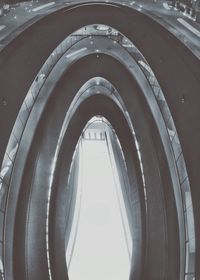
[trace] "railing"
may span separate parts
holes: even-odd
[[[132,48],[127,48],[127,50],[132,56],[135,61],[136,61],[146,77],[153,91],[164,120],[166,128],[167,129],[174,155],[179,181],[179,187],[181,191],[182,197],[184,217],[185,229],[186,240],[185,241],[186,259],[185,270],[185,280],[194,280],[195,274],[195,238],[194,221],[192,201],[189,180],[187,172],[183,153],[174,122],[168,106],[161,88],[150,66],[146,60],[136,47],[133,44]],[[184,97],[179,101],[184,103]],[[131,44],[130,40],[127,44]]]
[[[185,280],[194,279],[195,263],[194,265],[195,249],[195,242],[194,225],[193,210],[189,180],[185,164],[183,153],[173,119],[160,86],[153,72],[148,63],[136,47],[126,38],[120,33],[121,38],[124,38],[124,41],[116,41],[124,48],[125,48],[137,63],[148,81],[153,91],[164,120],[171,144],[173,150],[179,182],[179,187],[181,191],[183,207],[186,239],[185,243],[186,253],[185,276]],[[77,36],[70,36],[63,41],[52,53],[44,64],[33,82],[27,95],[22,105],[17,118],[9,140],[5,155],[0,173],[0,216],[1,228],[3,229],[4,219],[7,196],[14,163],[18,148],[20,144],[21,138],[28,119],[32,109],[43,85],[46,79],[55,65],[67,50],[80,41],[88,37],[85,34],[83,28],[78,32],[83,31],[83,35]],[[0,270],[3,278],[4,273],[3,254],[3,230],[2,230],[0,237]],[[111,40],[116,40],[116,37],[109,36]],[[180,101],[184,103],[184,98]],[[129,45],[127,48],[125,44]]]

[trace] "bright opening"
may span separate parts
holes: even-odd
[[[131,247],[131,236],[123,197],[113,153],[108,131],[110,128],[105,123],[102,118],[97,118],[91,120],[87,128],[84,132],[79,142],[79,162],[80,166],[76,204],[72,228],[66,254],[68,268],[69,280],[128,280],[130,271]]]

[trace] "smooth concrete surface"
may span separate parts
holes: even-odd
[[[199,223],[196,217],[199,211],[198,199],[199,195],[198,186],[199,179],[198,164],[200,156],[198,146],[200,135],[195,122],[199,117],[199,61],[176,39],[164,29],[142,14],[124,7],[119,8],[115,5],[82,5],[72,10],[57,12],[38,22],[19,36],[5,49],[0,53],[1,73],[0,79],[2,88],[2,92],[6,92],[6,105],[1,108],[1,125],[4,129],[4,136],[1,147],[2,157],[19,108],[36,74],[48,55],[65,36],[77,28],[90,23],[101,22],[113,26],[129,37],[140,49],[152,67],[160,83],[172,113],[178,133],[181,142],[191,184],[194,207],[196,231],[198,237]],[[124,73],[124,79],[119,80],[120,64],[115,68],[108,58],[104,59],[102,55],[98,61],[94,55],[91,60],[90,68],[84,67],[84,60],[80,62],[81,68],[76,69],[76,73],[59,82],[56,91],[63,89],[67,80],[76,83],[76,89],[80,88],[85,73],[81,73],[80,69],[90,69],[87,78],[97,75],[103,74],[116,85],[120,93],[134,89],[140,104],[139,108],[144,108],[137,114],[137,101],[128,108],[133,117],[137,119],[136,124],[138,132],[141,136],[140,141],[143,145],[143,152],[146,156],[145,167],[149,189],[149,201],[151,211],[148,212],[148,250],[146,267],[149,279],[179,279],[178,262],[179,256],[176,209],[165,157],[156,127],[145,101],[140,96],[138,86],[132,83],[128,73]],[[51,145],[55,145],[54,133],[49,131],[46,125],[50,118],[42,116],[41,124],[38,128],[39,134],[47,137],[46,142],[40,138],[34,140],[26,164],[26,174],[22,180],[22,188],[20,192],[24,205],[18,205],[18,210],[16,214],[15,243],[15,252],[21,251],[20,261],[15,263],[15,273],[19,279],[26,279],[28,273],[30,279],[35,279],[35,274],[45,280],[48,276],[48,264],[43,264],[46,253],[45,229],[32,227],[39,222],[36,217],[43,213],[46,206],[42,203],[48,191],[50,173],[43,174],[41,167],[50,155],[51,160],[54,154],[49,155]],[[60,245],[53,252],[59,251],[53,257],[53,266],[54,278],[59,277],[56,273],[60,272],[62,276],[67,274],[61,263],[58,263],[58,256],[64,240],[60,240]],[[58,224],[58,231],[52,234],[53,246],[57,246],[56,241],[62,236],[63,228],[60,223],[58,213],[54,222]],[[28,251],[23,242],[25,237],[20,233],[25,234],[27,208],[31,209],[28,227]],[[71,126],[79,121],[82,123],[85,112],[80,110],[79,114],[73,120]],[[26,187],[33,179],[34,193],[29,203],[30,191]],[[41,186],[42,182],[47,188],[42,188],[41,202],[38,201],[37,186]],[[59,122],[64,117],[64,111],[56,121],[52,119],[54,129],[59,126]],[[41,245],[32,237],[42,232]],[[113,69],[112,74],[104,72],[105,67]],[[197,264],[199,256],[199,242],[197,238]],[[28,265],[28,270],[24,272],[23,259]],[[53,108],[58,100],[53,100],[49,108]],[[73,141],[80,135],[82,124]],[[157,264],[152,257],[154,251],[157,257]],[[6,77],[12,77],[12,83],[8,83]],[[41,208],[35,210],[35,200]],[[37,245],[40,252],[41,262],[38,258]],[[147,279],[139,273],[138,279]],[[68,148],[69,161],[72,147]],[[161,238],[155,240],[155,226],[157,230],[156,236]],[[105,112],[106,108],[102,111],[97,106],[96,111]],[[90,108],[92,104],[96,106],[94,102],[84,108]],[[130,97],[127,96],[126,102],[128,105]],[[30,263],[34,263],[35,267],[30,268]],[[168,253],[164,253],[167,243]],[[72,88],[68,92],[76,93]],[[164,221],[164,215],[167,221],[167,227]],[[34,178],[34,171],[39,175]],[[160,191],[159,185],[165,186]],[[41,221],[45,221],[45,217],[41,217]],[[29,52],[34,47],[35,52]],[[196,276],[199,273],[197,266]],[[48,36],[53,32],[54,36]],[[76,81],[73,77],[79,77]],[[55,211],[63,211],[61,208]],[[55,215],[53,209],[51,215]],[[70,25],[65,24],[68,20]],[[141,127],[142,119],[144,123]],[[136,172],[137,177],[140,172]],[[184,102],[180,101],[184,98]]]
[[[54,123],[52,134],[55,135],[57,134],[55,130],[55,125],[57,130],[58,129],[59,129],[58,123],[61,122],[61,104],[65,105],[64,106],[63,110],[64,109],[66,105],[66,101],[64,102],[57,98],[62,93],[63,98],[68,99],[68,102],[70,102],[70,98],[68,95],[68,97],[63,93],[68,92],[74,92],[74,89],[73,91],[66,88],[64,91],[63,86],[65,85],[68,87],[72,87],[72,83],[65,83],[66,79],[66,78],[63,77],[63,79],[60,83],[60,85],[57,85],[56,90],[55,89],[56,94],[53,99],[52,98],[49,105],[49,109],[45,109],[47,115],[44,117],[43,124],[39,133],[39,136],[42,131],[46,134],[42,134],[43,135],[41,139],[45,146],[44,147],[45,151],[47,149],[47,155],[51,157],[51,156],[48,151],[53,150],[46,147],[48,142],[50,144],[49,140],[45,142],[44,136],[46,135],[50,140],[49,135],[50,135],[48,131],[47,135],[45,132],[47,124],[47,119],[48,121],[49,126],[50,124],[49,113],[47,112],[51,111],[51,113],[53,108],[57,108],[59,114],[57,120],[55,113],[51,114],[53,123]],[[97,69],[96,60],[92,59],[96,57],[94,55],[88,62],[90,63],[90,67],[84,67],[84,69],[90,69],[93,76],[97,70],[96,75],[100,76],[105,76],[106,74],[104,69],[106,61],[109,57],[105,57],[105,61],[102,56],[101,58],[98,62],[99,66]],[[95,111],[95,104],[99,106],[100,102],[96,102],[92,103],[88,103],[87,110],[83,108],[82,114],[79,108],[77,118],[75,115],[74,118],[74,122],[76,122],[69,125],[73,128],[77,128],[79,127],[78,123],[80,120],[82,124],[82,128],[83,128],[84,123],[84,119],[83,117],[87,114],[85,113],[90,114],[89,110],[93,109],[97,114],[98,112],[97,108]],[[60,247],[58,242],[58,238],[56,238],[55,245],[55,249],[53,250],[54,254],[52,255],[55,260],[55,265],[58,266],[62,265],[61,260],[61,248],[63,247],[62,242],[62,240],[60,240]],[[136,90],[135,86],[131,85],[131,80],[124,78],[128,75],[127,71],[122,70],[120,77],[124,76],[123,80],[125,81],[126,79],[126,83],[122,84],[118,80],[118,85],[119,89],[121,88],[120,92],[127,92],[128,94],[128,88],[130,88],[134,87],[136,92]],[[145,136],[148,130],[144,128],[144,124],[142,125],[141,126],[142,116],[138,111],[138,117],[135,118],[139,121],[138,126],[138,130],[140,127],[140,135],[145,133]],[[71,74],[68,72],[69,77],[67,78],[72,81],[72,77],[76,74],[77,75],[82,72],[81,70],[83,66],[83,64],[81,68],[79,64],[74,68],[74,70]],[[66,161],[67,160],[63,158],[64,156],[62,155],[68,155],[69,157],[72,152],[72,145],[66,147],[67,150],[63,151],[61,154],[61,158]],[[58,185],[56,186],[62,185],[62,178],[66,177],[66,164],[62,164],[60,167],[64,168],[63,172],[64,172],[62,176],[60,174],[59,177],[60,183],[55,184]],[[122,133],[123,137],[119,137],[120,141],[122,142],[122,146],[126,147],[127,143],[127,133]],[[164,242],[160,240],[160,246],[156,245],[158,244],[158,240],[156,240],[156,242],[153,246],[153,238],[151,243],[150,241],[151,246],[155,247],[160,250],[160,253],[164,253],[164,249],[165,248],[161,249],[161,243]],[[57,217],[54,222],[57,224],[56,229],[55,235],[59,236],[59,226],[65,223],[60,223],[60,219]],[[136,115],[137,108],[141,108],[141,107],[136,100],[135,98],[133,101],[133,107],[131,107],[133,110]],[[41,150],[40,146],[38,143],[39,139],[37,137],[36,140],[36,144],[32,146],[31,150],[35,145],[35,148],[40,150],[40,154],[43,158],[44,154]],[[111,115],[114,113],[113,109],[111,110],[108,106],[108,102],[106,102],[104,106],[102,106],[103,114],[104,110],[109,110]],[[61,203],[61,198],[64,199],[62,192],[61,193],[57,199],[57,203],[54,204],[57,205],[63,205],[65,204]],[[157,268],[157,263],[155,263],[156,267],[154,271],[153,269],[153,274],[161,275],[159,274],[164,272],[162,268],[160,268],[160,273]],[[139,176],[137,175],[138,171],[135,176],[133,173],[133,169],[131,169],[129,175],[135,183],[135,177]],[[118,70],[116,70],[116,74],[119,74],[119,63],[117,67],[114,67],[110,65],[110,67],[106,67],[106,69],[109,69],[111,67]],[[152,163],[152,168],[151,173],[148,169],[148,174],[151,175],[155,172],[157,172],[157,167],[155,170]],[[68,132],[68,137],[74,137],[74,133],[73,130]],[[160,180],[157,176],[153,176],[148,180],[156,180],[160,181]],[[78,132],[76,132],[77,135],[75,139],[79,139],[78,138],[82,129],[80,127]],[[77,87],[76,88],[80,86],[76,80],[74,80],[73,86]],[[130,154],[130,149],[131,145],[127,145],[127,154]],[[42,248],[40,244],[38,244],[38,249],[34,252],[38,254],[38,251]],[[19,224],[17,223],[19,232],[21,231],[23,227]],[[31,170],[30,166],[28,166],[28,170],[26,172],[26,178],[27,176],[27,172],[30,174]],[[152,146],[151,142],[147,142],[149,144],[145,143],[143,144],[149,147]],[[39,273],[40,276],[44,270],[42,265],[40,273],[35,271],[35,273]],[[116,75],[116,77],[113,81],[114,84],[116,84],[118,75]],[[151,139],[148,137],[140,137],[146,142],[146,139]],[[151,157],[152,158],[153,154],[150,157],[149,153],[152,149],[146,154],[147,158]],[[160,221],[162,224],[162,211],[159,211],[160,215],[161,213]],[[142,252],[141,248],[139,249],[138,247],[135,254],[138,254],[140,250]],[[61,269],[56,268],[55,273],[59,271],[61,274]],[[149,186],[151,185],[155,187],[155,183],[150,183],[149,181]],[[112,125],[114,121],[114,116],[110,116],[109,118],[113,117],[112,118]],[[67,140],[71,143],[77,142],[73,140]],[[42,175],[41,173],[42,177],[41,179],[44,184],[44,177],[43,179],[44,174]],[[117,132],[120,131],[119,125],[116,129]],[[156,208],[156,213],[158,212],[157,208],[158,206],[159,205],[154,205]],[[172,218],[173,216],[171,214],[170,219],[170,223],[172,222]],[[81,75],[88,75],[86,71]],[[37,152],[33,150],[33,155],[37,154]],[[161,261],[161,254],[157,260]],[[16,268],[19,274],[19,270],[17,265],[16,264]],[[19,215],[19,221],[21,221],[21,215]],[[39,227],[41,231],[41,223],[39,223]],[[175,248],[178,244],[176,240],[176,246],[171,246]],[[119,117],[118,119],[116,118],[117,123],[119,123]],[[55,278],[60,277],[62,276],[60,275],[56,276],[55,277]],[[35,177],[39,179],[39,174]],[[29,236],[30,240],[31,240],[35,239],[30,237]],[[17,243],[19,247],[20,242],[18,241]],[[110,77],[108,78],[112,80],[114,78]],[[158,191],[158,197],[160,196],[159,193],[159,188]],[[160,205],[161,209],[163,208],[163,205]],[[165,265],[165,261],[163,261],[162,264]],[[136,273],[136,270],[134,269],[133,273]],[[84,76],[82,76],[83,80],[85,80]],[[80,79],[79,83],[83,83]],[[145,102],[142,102],[143,106],[144,106]],[[173,240],[175,240],[175,236],[173,236]],[[36,243],[34,246],[35,250],[36,248]],[[38,182],[40,181],[36,181],[39,188]],[[53,219],[50,219],[51,222],[53,222]],[[33,254],[33,251],[30,251],[31,254]],[[32,231],[30,231],[31,236],[32,235]],[[58,252],[56,255],[56,250],[58,250]],[[39,255],[42,257],[43,253]],[[110,75],[108,70],[108,74],[106,75]],[[39,194],[41,198],[41,193],[39,193]],[[55,194],[53,197],[57,197]],[[137,211],[139,209],[137,205]],[[50,208],[54,210],[54,207]],[[160,275],[156,277],[160,278]],[[58,190],[55,189],[56,193]],[[56,103],[59,104],[55,106]],[[154,132],[154,137],[155,135],[155,130]],[[143,274],[144,272],[146,270],[143,270]],[[99,70],[100,72],[101,70],[101,75],[100,74]],[[143,116],[144,119],[146,117],[144,116]],[[165,170],[165,174],[166,176],[166,171]],[[37,195],[37,192],[35,188],[36,193]],[[138,213],[137,212],[137,217],[138,217]],[[154,232],[151,233],[154,235]],[[159,235],[161,237],[162,235],[163,234]],[[21,241],[24,242],[24,239]],[[87,62],[87,58],[86,56],[86,60]],[[90,76],[91,74],[89,74],[89,78]],[[125,87],[124,89],[123,91],[123,87]],[[30,152],[30,156],[31,158],[31,154]],[[156,165],[156,161],[155,159],[155,163]],[[41,206],[43,207],[43,203]],[[171,210],[174,208],[170,208]],[[161,230],[161,232],[165,229]],[[16,236],[20,236],[19,234]],[[20,259],[22,260],[22,256]],[[136,267],[138,268],[138,264]],[[151,266],[152,270],[153,266]],[[84,59],[83,62],[81,63],[84,63]],[[56,214],[51,213],[54,215]],[[153,205],[150,206],[153,207]],[[36,210],[39,211],[39,209]],[[18,250],[15,251],[18,252]],[[113,72],[112,75],[114,74]],[[149,165],[148,168],[149,170]],[[38,171],[40,170],[39,168]],[[22,194],[23,196],[23,191]],[[154,195],[155,197],[155,192]],[[153,214],[152,217],[153,219]],[[157,217],[158,219],[158,214]],[[35,224],[34,227],[35,229]],[[61,229],[62,231],[62,226]],[[55,256],[57,255],[58,257]]]

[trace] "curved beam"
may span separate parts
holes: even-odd
[[[180,44],[171,36],[167,33],[165,34],[164,30],[148,19],[134,11],[130,11],[126,8],[121,8],[120,12],[114,7],[100,5],[96,5],[95,8],[97,7],[106,13],[101,14],[101,16],[97,15],[96,19],[102,20],[104,24],[110,22],[112,26],[119,26],[115,19],[107,19],[108,12],[115,12],[117,17],[121,19],[126,16],[123,27],[117,29],[131,33],[129,37],[135,41],[143,51],[144,55],[148,57],[157,75],[162,86],[165,90],[165,94],[173,113],[173,115],[179,134],[179,136],[184,147],[184,157],[186,154],[186,162],[194,168],[190,168],[190,172],[189,174],[193,189],[195,190],[195,184],[197,184],[197,172],[195,173],[195,158],[197,164],[198,154],[195,149],[199,146],[194,146],[190,145],[188,150],[188,141],[190,140],[191,125],[186,125],[182,129],[182,119],[189,115],[191,120],[194,120],[197,115],[197,100],[192,99],[192,96],[197,98],[197,91],[199,84],[197,76],[198,65],[193,56],[188,53],[182,46],[179,50]],[[26,79],[29,75],[26,86],[23,82],[23,78],[19,79],[22,95],[25,94],[25,89],[29,81],[34,76],[34,72],[42,60],[42,52],[47,54],[51,49],[60,39],[63,35],[61,25],[65,20],[66,15],[74,16],[78,11],[87,14],[93,9],[93,11],[90,16],[86,19],[82,16],[79,21],[69,28],[73,28],[84,22],[91,22],[95,19],[94,6],[90,5],[77,8],[71,12],[67,11],[65,16],[58,12],[42,21],[40,23],[44,29],[39,30],[47,34],[48,32],[47,22],[54,17],[55,21],[55,28],[60,27],[58,36],[57,34],[54,39],[50,39],[50,44],[45,51],[43,50],[39,52],[38,60],[33,63],[33,67],[24,79]],[[183,104],[179,103],[179,91],[188,90],[192,87],[193,91],[184,95],[185,100],[190,101],[190,104],[184,104],[184,115],[182,111]],[[142,38],[143,34],[147,34],[145,28],[149,22],[148,34],[151,34],[152,38],[151,44],[154,48],[147,50],[146,38]],[[178,69],[180,70],[184,80],[182,81],[177,80],[175,85],[169,82],[173,75]],[[134,16],[134,27],[140,31],[132,34],[129,24],[133,21]],[[157,45],[159,38],[165,38],[165,46],[159,44],[159,50]],[[31,33],[36,35],[40,24],[36,24],[33,28]],[[11,58],[7,60],[9,66],[13,65],[13,58],[11,54]],[[197,131],[195,131],[197,136],[193,141],[193,142],[200,138]],[[170,53],[171,58],[166,60],[164,65],[163,62]],[[30,55],[29,60],[33,62],[34,55]],[[184,61],[181,60],[183,54],[188,54],[188,56],[184,57]],[[17,107],[13,106],[14,112],[17,113]],[[20,51],[22,50],[20,44],[20,38],[18,41]],[[8,132],[12,124],[12,120],[8,126]],[[2,84],[8,90],[9,85]],[[188,71],[188,63],[192,72]],[[62,16],[58,21],[58,15],[61,14]],[[162,65],[162,69],[159,69],[158,65]],[[184,78],[187,77],[187,84]],[[15,86],[17,81],[13,82]],[[158,30],[157,34],[153,33]],[[163,56],[160,60],[161,53]],[[24,46],[28,49],[28,45]],[[157,66],[156,62],[160,62]],[[192,61],[195,64],[191,65]],[[141,24],[139,28],[139,23]]]

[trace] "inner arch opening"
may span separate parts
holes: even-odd
[[[131,264],[132,241],[130,227],[125,202],[126,198],[121,181],[125,182],[125,178],[121,178],[126,172],[126,166],[120,144],[113,129],[106,119],[100,116],[96,116],[91,119],[86,126],[79,140],[74,159],[78,156],[79,168],[77,184],[77,191],[71,231],[67,246],[66,256],[69,278],[71,280],[90,280],[94,279],[99,280],[114,280],[129,279]],[[121,159],[116,159],[115,149],[112,145],[117,145],[121,151]],[[118,173],[117,160],[123,160],[124,170]],[[72,162],[72,169],[77,167]],[[113,142],[112,136],[117,140]]]

